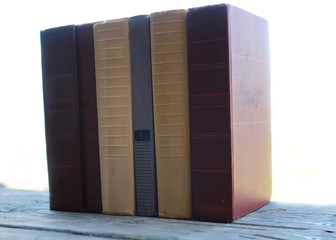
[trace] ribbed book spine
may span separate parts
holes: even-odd
[[[149,15],[143,15],[129,18],[129,24],[131,64],[132,92],[134,143],[135,184],[136,192],[136,213],[140,216],[157,216],[157,201],[156,178],[155,153],[154,125],[153,112],[151,65],[150,34]]]
[[[188,82],[187,65],[186,21],[186,10],[176,10],[174,11],[160,12],[151,14],[151,42],[153,95],[155,138],[156,154],[159,216],[174,218],[191,218],[191,191],[190,168],[189,127]]]
[[[91,212],[101,212],[102,208],[101,197],[101,190],[99,152],[98,127],[96,93],[95,65],[94,56],[93,24],[86,24],[77,26],[77,41],[78,71],[79,93],[81,128],[81,143],[83,167],[84,194],[85,210]]]
[[[77,66],[76,43],[76,30],[75,26],[65,26],[46,30],[41,32],[42,67],[45,120],[46,142],[49,179],[50,201],[50,208],[53,210],[76,211],[84,211],[82,187],[82,170],[80,146],[79,114],[78,91]]]
[[[103,212],[112,214],[131,215],[135,215],[135,198],[134,175],[133,142],[131,85],[130,55],[129,48],[129,24],[128,19],[119,19],[110,21],[95,23],[94,30],[97,97],[98,115],[100,159],[102,192],[102,202]]]
[[[191,137],[192,192],[193,194],[193,217],[200,220],[221,221],[229,221],[232,217],[232,177],[231,154],[231,130],[230,107],[230,78],[227,11],[226,5],[217,5],[215,6],[204,7],[193,9],[189,9],[187,17],[188,52],[189,74],[190,131]]]

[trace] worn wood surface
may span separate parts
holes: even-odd
[[[224,239],[270,239],[274,240],[293,239],[336,239],[336,206],[315,206],[272,202],[266,206],[230,224],[156,218],[128,216],[114,216],[101,214],[49,211],[48,192],[15,190],[0,188],[0,239],[45,239],[49,240],[60,239],[98,240],[107,239],[125,239],[178,240],[205,239],[209,240]]]

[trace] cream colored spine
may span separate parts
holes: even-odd
[[[126,215],[134,215],[135,211],[134,167],[133,152],[132,106],[129,44],[128,33],[129,35],[128,19],[111,20],[103,22],[99,22],[94,25],[95,58],[96,70],[97,102],[99,135],[100,155],[102,198],[103,213]]]
[[[190,158],[189,135],[188,83],[187,66],[186,22],[186,10],[173,10],[175,11],[160,12],[151,14],[151,40],[153,95],[154,119],[156,146],[157,174],[158,197],[159,215],[163,217],[178,218],[191,218],[191,181]]]

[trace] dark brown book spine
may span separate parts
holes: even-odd
[[[101,191],[100,166],[99,157],[98,124],[97,113],[96,90],[95,65],[94,52],[93,24],[86,24],[77,26],[77,40],[78,74],[80,113],[81,133],[81,144],[83,167],[84,197],[85,210],[91,212],[102,212]]]
[[[193,217],[200,220],[217,221],[232,221],[232,177],[231,154],[231,128],[230,105],[230,77],[227,10],[226,5],[217,5],[192,9],[189,9],[187,16],[188,59],[189,67],[189,93],[191,148],[192,182]]]
[[[80,145],[79,112],[78,93],[77,65],[76,42],[76,31],[75,26],[65,26],[63,27],[49,29],[41,32],[42,67],[45,119],[46,142],[50,193],[50,208],[53,210],[78,211],[83,211],[82,172]]]

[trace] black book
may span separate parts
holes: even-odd
[[[136,196],[136,211],[138,216],[157,216],[157,195],[156,178],[155,155],[154,124],[153,116],[152,83],[151,72],[150,25],[149,16],[145,15],[131,17],[129,20],[129,35],[130,45],[131,67],[132,96],[134,145],[135,180]]]

